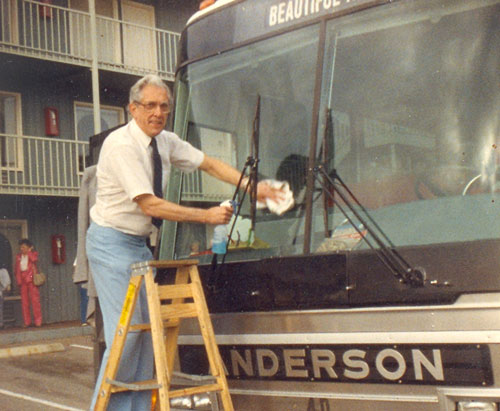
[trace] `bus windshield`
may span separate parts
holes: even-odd
[[[210,156],[218,158],[241,170],[252,153],[252,132],[258,99],[260,99],[258,170],[259,180],[269,179],[288,182],[296,204],[282,216],[259,208],[252,231],[248,195],[235,225],[227,260],[248,260],[271,256],[297,255],[304,252],[306,217],[311,219],[310,253],[322,253],[366,247],[364,226],[359,234],[339,209],[341,202],[316,180],[307,186],[307,174],[315,172],[309,164],[322,164],[331,175],[334,169],[396,247],[500,238],[498,167],[500,163],[499,109],[500,105],[500,35],[498,21],[499,1],[432,1],[396,2],[328,20],[319,20],[225,50],[183,66],[178,72],[174,131]],[[232,197],[235,188],[196,172],[182,176],[181,204],[210,207]],[[214,227],[179,223],[175,228],[175,258],[209,254]],[[169,199],[179,200],[179,193],[171,189]]]

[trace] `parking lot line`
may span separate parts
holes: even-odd
[[[0,358],[4,358],[45,353],[64,351],[64,345],[60,343],[52,343],[48,344],[43,344],[22,346],[0,349]]]
[[[59,404],[54,402],[41,399],[33,397],[23,394],[13,392],[6,390],[0,389],[0,394],[17,398],[36,403],[49,406],[53,408],[70,411],[86,411],[81,409],[63,405],[64,404]]]
[[[88,350],[93,350],[93,347],[89,346],[82,345],[76,344],[70,344],[70,347],[80,348]]]

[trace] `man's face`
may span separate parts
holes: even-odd
[[[130,103],[129,108],[131,114],[143,132],[150,137],[153,137],[157,135],[164,129],[169,112],[168,109],[168,97],[166,89],[151,85],[146,85],[142,90],[142,101]]]
[[[25,244],[21,244],[20,246],[20,250],[21,254],[28,254],[29,250],[30,252],[30,248],[29,246]]]

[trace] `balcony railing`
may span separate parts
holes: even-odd
[[[0,133],[0,173],[1,177],[0,194],[27,195],[78,197],[81,183],[82,172],[88,165],[89,143],[85,142],[55,138],[13,135]],[[183,174],[182,199],[186,201],[219,202],[232,197],[235,189],[232,185],[219,181],[197,169],[195,172]],[[289,177],[284,179],[288,181],[300,181],[304,179],[304,170],[297,165],[289,167]],[[279,162],[279,158],[261,162],[263,171],[271,169],[271,164]]]
[[[86,158],[88,151],[88,143],[69,140],[5,134],[0,134],[0,163],[1,179],[0,194],[63,196],[77,197],[79,193],[81,174],[86,165]]]
[[[92,63],[90,17],[89,13],[30,0],[0,0],[0,51],[90,67]],[[140,75],[155,73],[168,80],[173,80],[175,69],[178,42],[180,37],[178,33],[139,25],[102,16],[96,16],[97,30],[98,66],[103,69]]]

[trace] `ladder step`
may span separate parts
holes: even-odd
[[[169,391],[168,394],[170,398],[174,398],[203,393],[211,392],[222,391],[223,387],[219,384],[210,384],[212,385],[207,385],[192,387],[181,389]]]
[[[114,393],[129,391],[142,391],[156,389],[158,389],[162,386],[158,384],[157,380],[149,380],[141,381],[130,383],[123,382],[106,378],[106,382],[111,385],[111,392]]]
[[[147,262],[147,265],[151,267],[158,268],[176,268],[190,266],[195,266],[198,264],[198,260],[152,260]]]
[[[165,305],[161,306],[160,310],[162,319],[179,318],[188,318],[197,317],[197,311],[195,303],[182,303],[180,304],[173,304]]]
[[[193,294],[191,284],[183,284],[179,285],[164,285],[158,287],[159,295],[161,300],[167,299],[188,298],[192,298]]]
[[[129,330],[134,331],[147,331],[151,330],[151,325],[148,323],[144,323],[142,324],[138,324],[130,325]],[[176,327],[179,326],[180,321],[177,319],[171,318],[173,319],[168,319],[164,321],[163,320],[163,324],[164,328]]]

